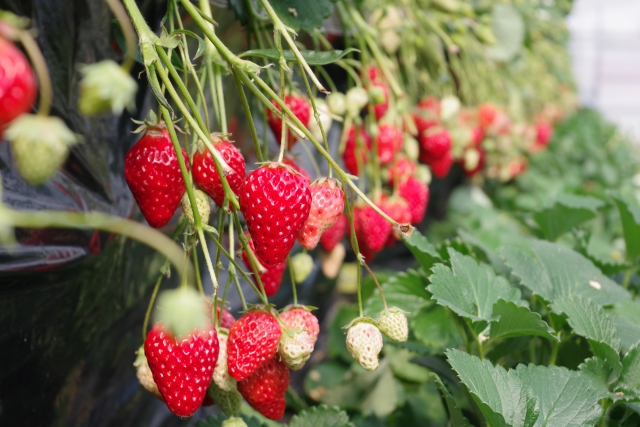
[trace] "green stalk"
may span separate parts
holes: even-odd
[[[240,98],[249,127],[254,147],[258,162],[261,163],[263,162],[263,158],[260,143],[252,116],[251,109],[249,104],[240,78],[238,75],[239,71],[232,67],[232,71],[234,79]]]

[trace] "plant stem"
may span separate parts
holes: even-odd
[[[382,299],[385,311],[388,309],[387,303],[385,298],[384,293],[375,275],[366,262],[361,262],[361,263],[369,273],[373,279],[379,291],[381,298]]]
[[[136,42],[136,34],[131,22],[128,18],[127,13],[122,4],[119,0],[107,0],[105,1],[116,18],[122,30],[126,44],[126,59],[121,65],[122,69],[129,73],[135,62],[136,50],[137,43]]]
[[[199,264],[198,260],[197,251],[194,249],[192,252],[193,263],[194,265],[196,282],[197,288],[201,295],[205,296],[201,277],[199,269]]]
[[[360,257],[360,253],[358,244],[355,232],[354,223],[354,219],[353,210],[351,207],[350,198],[348,194],[345,194],[345,208],[349,221],[350,233],[349,233],[351,244],[357,259],[358,259],[357,268],[357,292],[359,312],[359,317],[364,317],[363,310],[361,287],[361,278]],[[352,188],[350,193],[351,197],[351,200],[353,200],[353,190]],[[346,192],[343,180],[342,184]]]
[[[28,31],[24,30],[18,30],[17,35],[18,39],[23,46],[32,63],[38,79],[40,96],[37,115],[44,117],[49,115],[53,98],[52,85],[46,62],[42,53],[37,44]]]
[[[628,289],[630,281],[631,276],[633,272],[630,268],[629,270],[625,271],[625,272],[622,285],[624,289]]]
[[[254,149],[259,163],[263,162],[262,152],[261,148],[260,143],[252,116],[251,109],[249,104],[240,78],[238,75],[239,71],[235,68],[232,68],[232,71],[234,79],[240,98],[249,127],[252,139],[254,145]]]
[[[145,315],[142,328],[142,343],[146,340],[148,324],[153,307],[160,285],[165,274],[160,273],[156,281]]]
[[[290,256],[287,256],[287,260],[288,268],[290,274],[290,278],[292,287],[293,299],[293,304],[297,306],[297,293],[295,277],[291,261]]]

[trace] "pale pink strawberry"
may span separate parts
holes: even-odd
[[[309,215],[298,237],[298,241],[308,250],[314,249],[317,245],[323,233],[338,222],[344,210],[344,193],[338,181],[333,178],[321,178],[311,183],[310,188],[312,199],[311,207]]]

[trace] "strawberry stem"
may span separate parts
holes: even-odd
[[[117,20],[123,33],[126,45],[126,57],[124,61],[120,67],[128,73],[131,69],[135,62],[136,50],[137,44],[135,31],[121,2],[117,0],[106,0],[106,3]]]
[[[279,65],[280,77],[280,95],[281,99],[285,100],[285,68],[287,68],[286,61],[282,50],[280,34],[278,31],[275,31],[275,41],[277,49],[279,53]],[[285,150],[288,144],[288,139],[287,122],[283,116],[281,127],[280,144],[280,148],[279,153],[278,162],[282,162]]]
[[[261,163],[263,162],[262,150],[261,151],[260,141],[257,135],[257,133],[253,119],[250,106],[247,99],[242,83],[238,75],[239,71],[235,68],[232,68],[232,71],[234,79],[240,98],[249,127],[252,139],[254,145],[254,149],[258,162]]]
[[[350,234],[349,232],[352,249],[353,249],[357,259],[361,258],[354,224],[354,211],[351,207],[351,204],[349,196],[345,190],[345,207],[349,221]],[[359,311],[359,317],[363,317],[363,311],[361,287],[361,269],[358,262],[356,273],[357,273],[357,292]],[[350,191],[351,201],[353,201],[353,187]],[[344,179],[342,183],[343,188],[346,190]]]
[[[384,295],[384,293],[375,275],[366,262],[361,262],[361,263],[369,273],[373,279],[378,289],[383,302],[384,307],[385,311],[388,310],[386,299]]]
[[[292,287],[293,299],[293,304],[297,306],[297,293],[295,277],[291,261],[290,256],[287,256],[287,266],[290,274],[290,278]]]
[[[17,35],[18,39],[23,46],[33,65],[38,80],[40,96],[37,115],[44,117],[48,116],[50,112],[53,96],[51,79],[46,62],[42,53],[35,41],[27,30],[17,30]]]
[[[146,311],[145,316],[143,323],[142,330],[142,343],[146,340],[148,324],[150,317],[159,289],[161,283],[164,276],[164,273],[161,272],[158,277],[154,286],[152,294]]]

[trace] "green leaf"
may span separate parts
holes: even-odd
[[[349,418],[346,412],[337,407],[329,407],[325,405],[310,408],[293,417],[287,426],[292,427],[352,427],[353,425],[349,422]]]
[[[313,367],[306,376],[304,382],[304,387],[306,394],[316,401],[320,402],[329,389],[341,383],[344,379],[348,371],[348,367],[341,363],[333,362],[323,362]]]
[[[564,297],[553,302],[550,309],[559,314],[565,313],[568,317],[568,322],[575,333],[588,339],[594,355],[604,361],[610,370],[608,384],[618,379],[622,367],[619,359],[620,343],[615,327],[611,318],[602,308],[589,299],[579,296],[574,297]]]
[[[640,209],[637,205],[626,200],[623,197],[620,193],[610,192],[609,195],[615,202],[618,208],[621,218],[626,249],[627,260],[634,263],[640,255]]]
[[[463,414],[461,410],[457,405],[455,401],[443,383],[440,377],[435,373],[431,373],[430,375],[434,380],[442,395],[445,401],[449,415],[449,420],[451,424],[451,427],[472,427],[472,426]]]
[[[483,360],[458,350],[450,349],[445,353],[449,362],[458,375],[463,384],[468,388],[490,426],[495,427],[530,427],[534,426],[539,416],[539,406],[532,394],[531,389],[525,384],[513,372],[507,372],[502,366],[494,366],[487,360]]]
[[[345,50],[323,51],[300,51],[301,55],[309,65],[325,65],[330,64],[357,50],[353,48],[349,48]],[[277,49],[255,49],[244,52],[239,57],[250,56],[256,56],[269,59],[275,61],[279,61],[279,55]],[[289,50],[283,50],[283,56],[287,62],[295,62],[297,60],[293,52]]]
[[[429,242],[427,238],[417,230],[415,230],[409,238],[403,237],[403,242],[416,258],[426,273],[430,271],[433,265],[441,261],[441,258],[438,253],[435,246]]]
[[[545,426],[562,427],[584,427],[597,425],[602,414],[602,409],[599,403],[600,396],[597,390],[593,388],[589,379],[580,372],[571,371],[563,367],[548,367],[531,365],[518,365],[515,371],[522,382],[530,387],[534,396],[538,401],[540,415],[534,426],[539,427]]]
[[[516,8],[499,3],[494,5],[491,16],[492,22],[492,29],[496,39],[496,43],[487,49],[487,54],[491,59],[502,62],[507,62],[514,58],[522,48],[525,34],[525,24],[521,15]]]
[[[170,34],[172,38],[176,34],[184,34],[190,36],[198,41],[198,48],[196,53],[193,58],[194,60],[203,55],[206,49],[206,44],[204,40],[199,36],[193,32],[188,30],[183,29],[179,29],[174,31]]]
[[[613,321],[621,342],[621,347],[624,352],[629,351],[632,346],[640,339],[640,303],[637,301],[632,301],[630,300],[617,303],[607,310]]]
[[[625,394],[631,394],[640,397],[640,341],[637,342],[625,356],[622,361],[622,369],[618,380],[615,386],[615,389],[625,392]]]
[[[280,19],[288,26],[295,30],[303,29],[309,32],[315,28],[321,27],[323,21],[331,15],[333,8],[331,0],[316,0],[312,1],[304,0],[270,0],[270,3]]]
[[[393,276],[381,284],[388,306],[390,307],[394,306],[409,313],[414,313],[424,306],[431,304],[429,299],[430,295],[426,292],[427,279],[423,273],[414,269],[410,269],[405,273],[403,272]],[[378,290],[376,289],[372,296],[367,300],[364,309],[365,314],[375,318],[384,307]]]
[[[604,206],[604,202],[599,199],[593,197],[568,194],[560,194],[552,205],[534,214],[533,218],[540,228],[547,239],[552,241],[556,240],[559,236],[571,230],[586,221],[595,218],[597,214],[597,210]]]
[[[427,290],[433,294],[432,299],[437,300],[438,304],[451,308],[456,313],[473,321],[489,321],[493,319],[492,312],[494,303],[501,298],[507,301],[518,301],[520,297],[520,291],[510,286],[506,279],[495,274],[491,267],[483,264],[479,265],[473,258],[461,254],[452,249],[449,250],[451,269],[443,264],[438,264],[432,269],[433,274],[430,278],[431,284]]]
[[[497,339],[515,337],[529,335],[535,335],[540,336],[554,340],[558,340],[553,331],[537,312],[532,312],[528,307],[519,306],[512,302],[505,301],[501,299],[494,304],[492,315],[499,316],[499,320],[491,324],[490,329],[490,339]]]
[[[566,247],[545,241],[535,240],[530,242],[531,252],[512,247],[503,247],[498,250],[505,262],[520,279],[522,284],[548,301],[552,301],[565,296],[580,295],[588,298],[601,305],[606,305],[630,299],[629,293],[616,283],[604,275],[594,266],[592,262],[580,254]]]
[[[412,359],[418,355],[406,349],[399,349],[387,344],[384,348],[385,357],[389,358],[392,372],[393,372],[395,376],[403,380],[416,383],[424,383],[428,381],[430,371],[426,368],[420,365],[411,362]]]
[[[217,416],[210,416],[197,422],[196,427],[221,427],[223,422],[229,418],[226,414],[220,414]],[[265,424],[261,423],[257,418],[253,417],[243,414],[239,415],[244,421],[247,425],[247,427],[265,427]]]
[[[442,351],[446,348],[457,347],[463,343],[452,315],[445,307],[438,305],[434,305],[429,307],[424,307],[413,316],[410,330],[414,334],[415,338],[429,347],[433,353],[438,353]]]
[[[366,396],[363,400],[360,406],[361,412],[365,415],[374,414],[379,417],[385,417],[394,411],[398,404],[398,397],[397,384],[392,372],[388,363],[378,367],[378,370],[381,370],[380,376],[374,387]]]
[[[355,318],[358,317],[358,309],[356,305],[341,305],[337,310],[329,326],[328,337],[328,347],[329,355],[333,357],[339,357],[348,363],[351,363],[353,359],[350,355],[346,347],[346,331],[342,328],[345,326]]]
[[[127,48],[125,38],[119,23],[117,19],[112,19],[112,25],[114,36],[119,48],[123,52],[127,52]],[[136,40],[136,47],[135,58],[136,62],[141,63],[139,64],[144,64],[138,41],[138,36],[136,32],[135,36]]]

